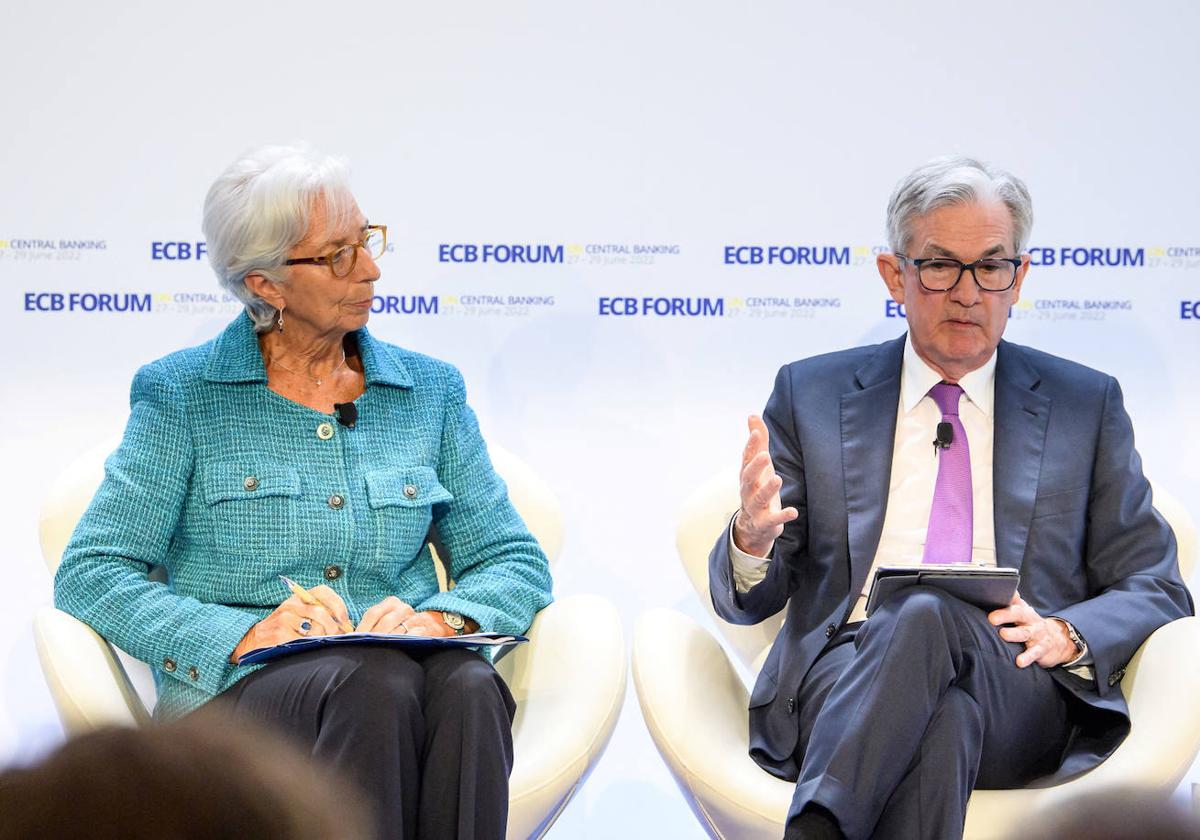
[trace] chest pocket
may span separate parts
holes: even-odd
[[[432,505],[452,501],[454,497],[440,482],[434,468],[427,466],[410,466],[376,470],[366,473],[367,495],[375,526],[379,560],[393,572],[408,566],[424,545],[432,520]]]
[[[278,462],[224,462],[207,465],[201,477],[201,492],[208,516],[208,532],[214,546],[219,552],[244,557],[294,557],[297,549],[297,503],[302,489],[297,469]]]

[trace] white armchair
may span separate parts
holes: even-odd
[[[496,664],[518,705],[513,727],[515,759],[510,781],[509,839],[543,837],[599,760],[616,725],[625,691],[626,665],[623,635],[618,614],[610,603],[596,595],[577,595],[559,599],[538,614],[528,633],[530,639]],[[152,691],[148,667],[116,650],[84,623],[52,607],[42,607],[35,616],[34,635],[43,671],[65,730],[71,735],[106,725],[141,725],[151,721],[140,692]],[[56,481],[43,507],[39,525],[43,555],[52,574],[56,570],[67,541],[103,476],[103,460],[116,444],[110,440],[79,457]],[[506,481],[512,501],[554,565],[561,547],[563,535],[561,512],[554,494],[526,465],[507,452],[491,446],[494,466]]]
[[[641,709],[652,738],[698,820],[712,837],[745,839],[781,837],[795,785],[778,779],[759,768],[748,755],[748,691],[733,660],[714,636],[690,618],[670,609],[654,609],[641,616],[635,631],[632,668]],[[1022,817],[1079,795],[1097,793],[1117,786],[1168,794],[1180,783],[1200,748],[1200,617],[1175,620],[1152,634],[1132,660],[1122,682],[1132,717],[1132,733],[1108,760],[1090,772],[1058,786],[1038,789],[975,791],[969,803],[964,836],[973,840],[1007,837]],[[701,487],[685,506],[677,530],[677,546],[686,570],[709,615],[736,659],[756,675],[782,622],[782,613],[754,627],[731,626],[712,612],[708,589],[707,558],[713,542],[738,505],[735,485],[725,474]],[[1196,553],[1196,527],[1186,510],[1162,490],[1155,490],[1156,507],[1171,523],[1178,539],[1181,570],[1186,581],[1192,570]]]

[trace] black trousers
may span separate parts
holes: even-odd
[[[1041,666],[1019,669],[1014,661],[1025,646],[1004,641],[982,611],[931,587],[915,586],[896,594],[863,624],[834,637],[804,679],[800,693],[799,777],[785,837],[796,836],[795,818],[812,802],[831,812],[848,838],[961,838],[968,798],[974,788],[1016,788],[1057,768],[1071,732],[1068,695]]]
[[[508,688],[489,662],[477,654],[463,649],[410,652],[391,647],[346,645],[281,658],[241,680],[218,698],[227,713],[262,721],[311,752],[317,762],[355,781],[376,805],[380,838],[471,838],[503,840],[508,808],[508,780],[513,761],[511,724],[516,707]]]

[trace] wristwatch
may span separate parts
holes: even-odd
[[[445,624],[454,630],[455,634],[460,636],[465,634],[466,630],[466,623],[464,618],[461,614],[443,611],[442,614]]]
[[[1063,624],[1070,639],[1075,646],[1076,650],[1076,656],[1071,660],[1063,665],[1063,667],[1070,667],[1080,659],[1087,651],[1087,645],[1085,641],[1071,623],[1059,617],[1052,617]]]

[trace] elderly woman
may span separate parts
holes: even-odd
[[[71,540],[55,581],[55,603],[154,669],[158,690],[157,719],[177,718],[218,697],[237,714],[269,722],[303,742],[317,760],[354,780],[375,800],[382,837],[503,837],[512,754],[513,698],[486,658],[461,648],[422,652],[394,647],[341,645],[293,655],[263,666],[237,666],[241,653],[309,635],[362,631],[448,636],[478,630],[521,634],[551,598],[547,560],[507,498],[505,485],[493,470],[460,374],[451,365],[375,339],[366,330],[387,227],[369,223],[350,193],[343,163],[302,148],[264,147],[227,168],[209,191],[203,216],[210,257],[222,284],[247,307],[217,338],[143,366],[132,384],[131,414],[123,441],[107,462],[105,479]],[[432,527],[445,548],[454,588],[441,592],[427,541]],[[281,574],[312,590],[316,605],[282,589]],[[158,565],[166,571],[166,584],[149,577]]]

